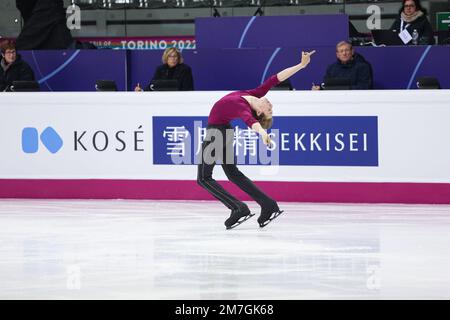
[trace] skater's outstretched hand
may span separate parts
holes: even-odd
[[[301,60],[301,62],[297,64],[296,65],[285,69],[277,73],[277,77],[280,82],[284,81],[289,78],[296,73],[307,66],[310,63],[311,57],[316,51],[314,50],[310,52],[306,52],[302,51]]]
[[[314,50],[310,52],[306,52],[302,51],[301,62],[302,67],[305,67],[310,63],[311,57],[316,51]]]

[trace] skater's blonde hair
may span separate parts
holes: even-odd
[[[273,119],[271,116],[270,118],[264,115],[259,119],[259,123],[261,124],[262,128],[266,129],[266,130],[271,128],[273,124]]]

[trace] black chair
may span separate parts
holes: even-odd
[[[97,81],[96,82],[96,86],[95,84],[96,91],[118,91],[115,81],[109,80],[99,80]]]
[[[178,80],[174,79],[167,79],[161,80],[152,80],[149,86],[150,91],[178,91],[179,89],[179,85]]]
[[[433,77],[421,77],[417,79],[417,83],[416,84],[418,89],[441,89],[440,83],[439,82],[437,78]]]
[[[13,92],[38,92],[40,91],[40,87],[37,81],[13,81],[13,83],[10,89]]]
[[[322,89],[325,90],[350,90],[351,88],[351,80],[347,78],[327,78],[323,84],[322,82]]]

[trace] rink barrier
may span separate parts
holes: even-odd
[[[58,199],[112,199],[167,200],[216,200],[194,181],[172,180],[107,180],[95,179],[91,180],[15,179],[0,179],[0,198]],[[285,182],[259,181],[255,184],[277,201],[294,202],[364,203],[392,203],[415,204],[450,204],[450,183],[376,183],[324,182]],[[244,193],[231,183],[226,181],[218,181],[229,191],[244,201],[250,201],[249,196]]]
[[[0,198],[99,199],[128,199],[209,200],[211,196],[196,184],[197,160],[207,116],[213,102],[223,96],[226,92],[209,92],[109,93],[19,93],[14,95],[0,94],[0,148],[2,152],[0,163]],[[304,91],[288,92],[272,91],[267,93],[276,113],[272,130],[274,146],[269,158],[264,155],[266,149],[258,136],[252,137],[245,131],[234,128],[237,155],[246,155],[238,165],[239,169],[270,195],[279,201],[379,203],[450,203],[450,151],[448,147],[450,108],[450,90],[373,91]],[[214,169],[214,179],[226,182],[226,177],[221,167]],[[247,196],[236,190],[234,185],[224,183],[240,198],[248,200]]]

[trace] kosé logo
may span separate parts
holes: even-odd
[[[50,153],[55,154],[61,149],[63,145],[63,141],[59,134],[51,127],[47,127],[40,135],[37,129],[32,127],[27,127],[22,130],[22,149],[24,153],[34,153],[38,152],[39,148],[39,139],[42,143],[42,144]]]

